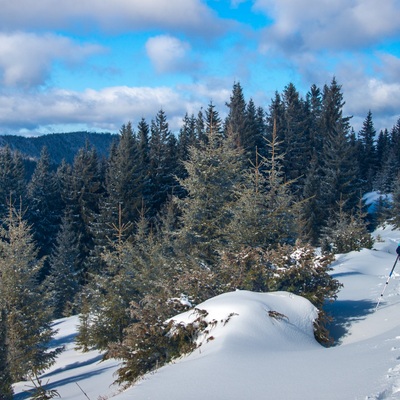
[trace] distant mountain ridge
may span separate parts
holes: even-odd
[[[64,158],[67,163],[72,163],[77,152],[86,145],[86,141],[97,151],[99,155],[105,156],[109,155],[110,148],[113,141],[117,141],[119,136],[115,134],[107,133],[97,133],[81,131],[82,132],[60,133],[56,133],[44,135],[36,137],[26,137],[14,135],[0,135],[0,148],[9,145],[12,150],[20,152],[24,158],[30,158],[36,161],[40,156],[40,152],[45,145],[49,152],[51,158],[51,162],[58,165]]]

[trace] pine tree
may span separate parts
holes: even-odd
[[[23,214],[21,210],[17,210],[10,204],[9,213],[0,231],[0,252],[2,256],[0,260],[0,295],[3,313],[5,317],[7,340],[7,355],[11,377],[14,382],[39,374],[52,365],[60,349],[50,351],[46,348],[54,334],[51,328],[51,312],[46,305],[44,298],[40,293],[37,280],[43,261],[37,258],[38,253],[29,226],[23,219]]]

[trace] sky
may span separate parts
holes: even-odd
[[[396,249],[400,236],[400,231],[388,226],[376,230],[373,234],[376,240],[374,248],[336,255],[331,274],[344,285],[338,295],[338,299],[329,306],[334,319],[332,334],[336,340],[334,346],[326,348],[318,344],[313,337],[313,322],[317,314],[315,307],[306,299],[286,292],[257,293],[245,291],[234,291],[211,298],[196,307],[209,313],[204,317],[209,326],[197,337],[198,348],[190,354],[148,374],[134,386],[126,389],[113,384],[120,361],[111,359],[101,362],[101,354],[94,350],[84,353],[77,350],[74,341],[79,320],[77,316],[56,320],[53,328],[57,330],[55,346],[66,345],[65,350],[57,359],[55,364],[40,377],[45,388],[57,390],[63,400],[101,399],[120,400],[166,400],[234,400],[238,399],[333,400],[353,399],[388,400],[400,399],[400,338],[399,334],[400,274],[397,266],[389,282],[387,278],[396,257]],[[15,400],[27,400],[30,382],[15,383]],[[193,323],[198,316],[192,309],[173,318],[176,324]],[[276,318],[271,317],[270,311],[278,313]]]
[[[118,132],[122,125],[130,121],[135,127],[142,117],[150,122],[161,108],[165,111],[172,131],[178,131],[185,113],[196,114],[212,101],[223,118],[234,82],[240,82],[247,102],[251,97],[257,106],[267,108],[276,91],[282,92],[288,83],[293,83],[303,98],[313,83],[321,88],[335,77],[343,90],[346,115],[353,115],[352,124],[357,132],[370,109],[377,132],[387,127],[390,131],[400,116],[400,0],[106,0],[0,0],[0,134],[17,134],[29,136],[48,133],[84,130],[99,132]]]

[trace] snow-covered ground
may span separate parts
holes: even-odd
[[[400,399],[400,273],[400,262],[391,278],[377,310],[376,305],[396,258],[395,250],[400,239],[400,232],[389,228],[376,230],[374,235],[378,238],[373,249],[339,255],[334,265],[333,275],[344,284],[337,301],[329,307],[336,320],[331,330],[337,344],[330,348],[322,347],[313,339],[312,322],[316,314],[314,307],[305,299],[285,292],[263,294],[240,291],[225,294],[211,299],[197,307],[208,311],[207,320],[216,322],[195,352],[148,375],[132,388],[122,391],[112,383],[116,377],[112,375],[118,367],[118,361],[100,362],[101,356],[98,352],[81,353],[74,349],[74,336],[78,321],[76,317],[60,320],[55,323],[57,344],[65,343],[66,351],[58,358],[57,363],[42,378],[49,388],[57,389],[62,399],[76,400],[81,399],[150,400],[182,400],[305,399],[309,400],[386,399]],[[29,399],[29,383],[17,383],[15,387],[15,400]],[[194,312],[189,312],[175,319],[186,321],[195,319]]]

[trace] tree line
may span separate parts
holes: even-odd
[[[187,307],[227,291],[238,289],[258,291],[285,290],[305,296],[320,309],[320,317],[315,329],[317,339],[325,343],[330,339],[324,324],[328,318],[323,309],[324,301],[335,298],[341,285],[327,273],[334,254],[373,246],[370,228],[387,218],[398,226],[400,195],[400,121],[390,130],[375,132],[371,111],[367,115],[360,131],[356,134],[350,124],[351,118],[343,115],[344,100],[340,85],[334,79],[321,89],[314,85],[303,99],[293,84],[288,84],[281,93],[276,92],[267,109],[255,105],[252,99],[246,102],[240,83],[234,83],[224,121],[212,101],[196,115],[185,115],[178,134],[171,133],[165,112],[161,109],[150,123],[142,118],[135,128],[130,121],[123,125],[107,156],[100,156],[89,142],[78,151],[72,163],[63,161],[53,170],[48,150],[44,147],[32,175],[27,181],[22,155],[6,146],[0,150],[0,213],[2,222],[0,249],[0,363],[6,366],[0,374],[0,390],[4,398],[12,398],[11,382],[36,376],[51,365],[61,348],[49,353],[45,347],[51,338],[51,319],[80,313],[80,324],[77,342],[81,349],[97,348],[105,351],[105,356],[123,359],[118,380],[131,382],[143,373],[187,350],[193,343],[194,334],[185,328],[172,335],[164,321]],[[362,199],[363,194],[372,190],[393,193],[393,205],[382,202],[374,220],[367,216]],[[27,332],[26,326],[38,327]]]

